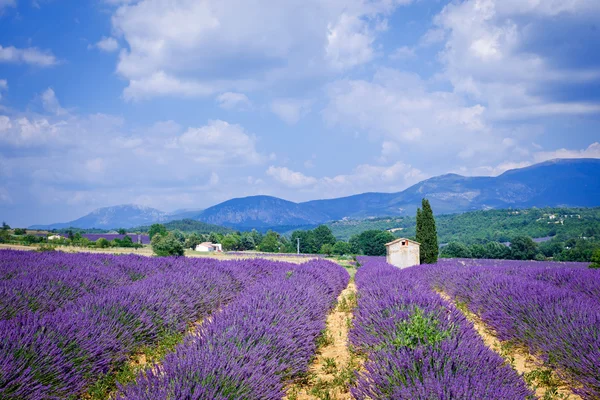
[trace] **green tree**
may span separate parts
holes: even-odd
[[[2,228],[0,228],[4,231],[7,231],[11,229],[11,228],[7,223],[3,221],[2,224]]]
[[[325,244],[323,244],[320,249],[320,254],[323,254],[329,256],[332,254],[333,254],[333,247],[331,244],[327,243]]]
[[[435,219],[429,202],[425,197],[422,201],[422,209],[417,209],[416,241],[420,243],[420,257],[421,263],[433,264],[433,263],[437,262],[439,251],[436,226]]]
[[[390,233],[386,231],[369,230],[363,232],[358,236],[357,241],[361,253],[365,255],[372,256],[382,256],[386,254],[386,249],[385,244],[390,242],[394,240],[394,236]]]
[[[123,228],[119,228],[117,231],[119,234],[124,235],[127,233],[125,229]]]
[[[510,247],[511,254],[511,258],[517,260],[533,260],[538,252],[537,246],[535,242],[528,236],[517,236],[512,239]]]
[[[483,259],[483,258],[487,258],[487,253],[486,248],[484,245],[476,243],[469,246],[470,253],[471,251],[472,258]]]
[[[241,239],[239,235],[230,233],[224,236],[222,241],[221,242],[224,251],[234,251],[239,249],[240,247]]]
[[[486,258],[495,259],[505,259],[509,258],[510,254],[510,248],[503,244],[498,242],[493,241],[486,243],[485,248],[486,254]]]
[[[242,251],[249,250],[253,250],[256,248],[256,244],[253,235],[249,233],[245,233],[241,235],[240,244],[240,248]]]
[[[184,249],[182,243],[171,233],[166,234],[168,235],[163,236],[159,234],[155,234],[151,241],[151,245],[154,253],[158,256],[184,256]]]
[[[161,224],[152,224],[150,227],[148,232],[150,240],[152,240],[153,239],[155,235],[165,236],[167,235],[167,231],[165,226]]]
[[[470,249],[465,245],[461,243],[457,242],[452,242],[442,248],[441,252],[441,256],[445,258],[471,258],[472,256]]]
[[[105,238],[100,238],[95,241],[95,246],[99,248],[106,248],[110,247],[110,242]]]
[[[321,249],[322,245],[328,244],[332,246],[336,243],[336,239],[331,230],[327,225],[321,225],[313,230],[314,242],[316,248]]]
[[[184,243],[184,247],[186,248],[195,249],[198,244],[202,243],[202,239],[197,233],[193,233],[187,237]]]
[[[592,262],[589,267],[591,268],[598,269],[600,268],[600,248],[599,248],[594,251],[594,252],[591,259]]]
[[[214,243],[221,243],[224,237],[222,234],[215,232],[211,232],[209,235],[208,240],[209,242]]]
[[[290,238],[290,246],[293,253],[297,248],[297,240],[300,239],[300,253],[305,254],[315,254],[321,249],[317,245],[315,238],[314,230],[310,230],[304,231],[299,230],[293,232]]]
[[[15,228],[13,233],[15,234],[13,235],[23,235],[27,234],[27,230],[23,228]]]
[[[273,231],[269,230],[262,240],[259,246],[259,250],[263,252],[278,252],[281,245],[279,238],[279,234]]]
[[[342,241],[337,241],[333,246],[332,250],[333,254],[339,255],[343,255],[350,254],[351,252],[351,247],[349,243]]]

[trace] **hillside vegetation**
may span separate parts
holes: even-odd
[[[489,241],[504,242],[509,242],[513,237],[526,235],[533,238],[541,238],[554,237],[563,239],[600,236],[600,208],[538,208],[519,210],[498,210],[476,211],[462,214],[440,215],[436,217],[438,237],[440,243],[459,242],[466,244],[484,243]],[[367,230],[387,230],[393,233],[397,237],[415,237],[415,217],[386,217],[361,220],[345,220],[328,223],[335,237],[340,240],[347,240],[352,236]]]

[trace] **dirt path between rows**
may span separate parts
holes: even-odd
[[[581,397],[573,393],[565,382],[561,381],[555,373],[543,366],[543,362],[529,353],[527,349],[522,346],[513,345],[509,342],[502,342],[495,335],[494,330],[485,323],[475,314],[464,307],[458,307],[452,298],[445,293],[438,291],[437,293],[444,299],[460,310],[473,325],[475,329],[481,337],[487,347],[499,354],[520,374],[524,377],[530,388],[534,389],[538,399],[558,399],[581,400]]]
[[[336,308],[328,315],[326,323],[326,330],[319,342],[320,346],[316,357],[310,367],[307,376],[299,382],[291,386],[288,390],[285,399],[290,400],[325,399],[335,399],[344,400],[353,398],[349,391],[349,387],[354,381],[354,371],[357,367],[358,360],[349,350],[348,334],[351,327],[353,311],[356,306],[356,286],[352,278],[350,282],[339,296]]]

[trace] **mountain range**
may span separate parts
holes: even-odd
[[[134,205],[122,205],[98,209],[74,221],[47,225],[33,225],[32,229],[58,229],[67,227],[112,229],[117,228],[127,228],[154,223],[162,223],[186,218],[241,230],[257,229],[263,231],[267,229],[284,230],[297,226],[314,226],[325,222],[344,219],[363,219],[372,217],[414,215],[423,198],[428,198],[436,214],[448,214],[487,209],[545,207],[587,207],[600,206],[600,159],[557,159],[523,168],[510,170],[496,177],[468,177],[455,174],[447,174],[424,180],[398,193],[364,193],[346,197],[297,203],[270,196],[254,196],[232,199],[203,210],[193,210],[168,213],[153,208]]]

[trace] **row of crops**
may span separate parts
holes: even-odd
[[[549,263],[491,262],[476,268],[464,268],[462,260],[450,260],[428,267],[424,271],[429,282],[463,303],[473,312],[480,316],[485,323],[494,329],[500,340],[509,340],[525,346],[572,387],[574,392],[584,398],[595,399],[600,398],[600,291],[600,272],[576,264],[564,265]]]
[[[498,399],[525,399],[533,395],[519,375],[498,355],[487,347],[461,312],[436,292],[442,292],[465,305],[495,331],[500,340],[508,340],[527,349],[566,382],[573,392],[585,399],[599,399],[600,392],[600,274],[580,264],[569,264],[484,260],[442,260],[436,264],[400,270],[387,264],[384,258],[364,257],[356,276],[359,298],[351,338],[352,344],[367,360],[353,393],[356,398],[449,399],[475,398]]]
[[[188,332],[196,321],[207,320],[199,331],[188,334],[186,340],[158,366],[139,376],[135,383],[122,388],[119,397],[128,398],[280,398],[287,381],[306,369],[315,348],[315,339],[324,327],[326,315],[338,294],[347,283],[348,275],[339,265],[317,259],[301,265],[259,259],[238,261],[217,261],[208,259],[152,258],[82,254],[41,254],[7,251],[0,251],[0,284],[5,298],[2,308],[10,308],[0,320],[0,399],[79,398],[101,377],[119,370],[140,349],[157,344],[163,338],[175,333]]]
[[[356,282],[359,294],[358,308],[355,312],[354,326],[350,333],[350,339],[353,346],[367,357],[363,372],[359,374],[358,383],[351,393],[358,399],[525,399],[532,394],[520,376],[497,354],[485,346],[482,340],[461,312],[446,302],[430,288],[419,267],[401,270],[386,263],[383,257],[361,259],[362,266],[356,274]]]

